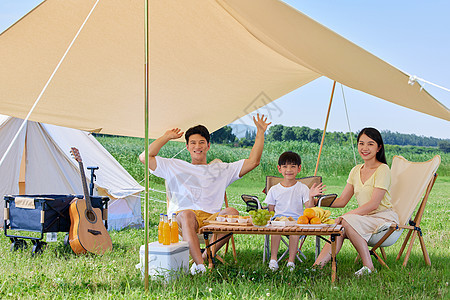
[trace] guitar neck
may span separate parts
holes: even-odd
[[[83,191],[86,202],[87,209],[92,212],[92,208],[91,201],[89,193],[85,175],[83,163],[80,161],[79,160],[79,165],[82,182],[83,187]]]

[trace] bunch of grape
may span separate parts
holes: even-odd
[[[274,211],[269,211],[265,209],[259,209],[257,210],[253,210],[249,212],[252,218],[253,224],[259,226],[265,226],[274,214]]]

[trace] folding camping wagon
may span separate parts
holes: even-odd
[[[5,202],[4,215],[4,230],[5,236],[10,238],[11,242],[11,251],[15,251],[19,249],[26,249],[28,245],[25,239],[30,239],[33,245],[32,252],[33,256],[38,253],[42,253],[47,243],[43,241],[44,233],[55,232],[69,232],[70,228],[70,223],[69,208],[71,201],[75,198],[83,198],[83,196],[77,195],[8,195],[4,197]],[[109,197],[102,197],[90,196],[93,208],[100,208],[102,212],[102,218],[107,229],[107,209]],[[7,231],[24,231],[41,233],[39,237],[16,235],[10,234],[12,233]],[[67,233],[64,243],[68,246],[68,235]]]

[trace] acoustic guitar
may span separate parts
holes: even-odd
[[[69,206],[69,211],[71,222],[69,234],[69,243],[73,251],[77,254],[85,253],[89,252],[97,254],[103,254],[107,251],[112,249],[112,241],[103,223],[101,210],[98,208],[93,208],[87,186],[82,159],[77,148],[71,147],[71,153],[79,165],[83,187],[84,199],[77,199]]]

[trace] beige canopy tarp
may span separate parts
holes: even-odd
[[[282,2],[274,0],[194,0],[170,1],[150,0],[150,137],[158,136],[171,126],[184,128],[201,123],[214,130],[321,76],[325,76],[343,84],[400,105],[450,121],[450,111],[416,84],[409,85],[407,75],[333,32]],[[100,1],[46,90],[32,115],[31,120],[91,131],[101,129],[101,133],[135,136],[144,136],[144,0],[109,0]],[[21,118],[25,117],[94,4],[95,0],[47,0],[0,35],[0,113]],[[257,97],[263,93],[266,100],[260,102]]]

